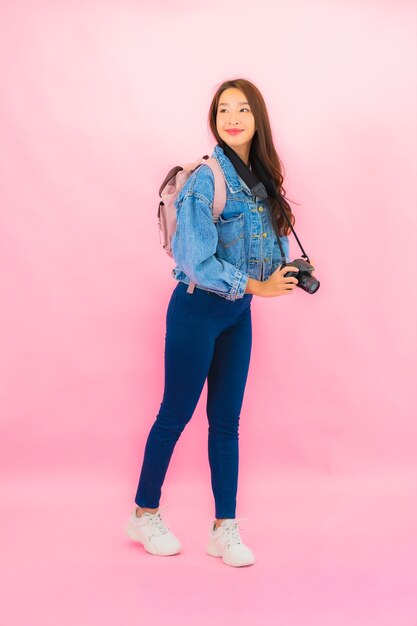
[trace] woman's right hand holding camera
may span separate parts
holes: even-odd
[[[298,280],[295,276],[290,276],[286,277],[285,274],[292,271],[296,272],[300,271],[296,266],[287,265],[283,267],[279,266],[266,281],[260,281],[249,278],[248,281],[245,293],[252,293],[252,294],[264,297],[271,297],[291,294],[296,286],[297,286]]]

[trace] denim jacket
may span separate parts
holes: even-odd
[[[249,277],[262,281],[266,280],[281,263],[281,255],[272,222],[273,217],[269,201],[257,199],[240,177],[218,143],[211,154],[218,162],[224,174],[226,185],[226,204],[217,222],[213,221],[212,212],[214,193],[214,176],[209,166],[203,164],[194,171],[183,186],[175,201],[177,222],[175,234],[172,239],[172,249],[176,267],[171,271],[174,278],[187,284],[192,281],[199,287],[215,293],[229,300],[233,300],[243,297]],[[286,260],[290,262],[288,236],[280,237]]]

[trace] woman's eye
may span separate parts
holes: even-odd
[[[249,111],[249,109],[245,107],[239,110],[241,111],[245,110],[248,111]],[[220,109],[220,111],[218,112],[222,113],[226,111],[226,109]]]

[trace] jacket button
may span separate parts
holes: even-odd
[[[269,259],[267,256],[264,260],[264,262],[268,262],[269,260]]]
[[[259,206],[261,207],[258,207],[258,211],[261,212],[263,212],[264,209],[263,206]]]
[[[267,237],[267,233],[265,231],[262,235],[263,238],[266,238]]]

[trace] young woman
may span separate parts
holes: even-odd
[[[217,142],[212,155],[220,164],[226,183],[226,205],[218,221],[211,219],[215,179],[208,165],[201,165],[187,180],[176,199],[177,227],[171,244],[176,265],[172,273],[177,282],[170,299],[166,319],[165,368],[165,388],[159,412],[149,432],[133,510],[125,531],[131,539],[141,542],[149,553],[169,556],[180,552],[181,544],[163,521],[159,507],[161,490],[174,448],[186,424],[190,421],[207,378],[208,453],[215,506],[215,518],[205,550],[209,555],[221,557],[228,566],[243,566],[255,563],[253,552],[242,542],[235,513],[238,478],[238,426],[250,360],[252,336],[251,303],[253,296],[270,297],[292,294],[298,281],[295,277],[286,277],[284,273],[298,270],[291,264],[281,269],[282,260],[277,240],[279,236],[288,262],[288,225],[281,213],[285,211],[292,224],[296,221],[284,196],[282,167],[274,146],[265,101],[255,85],[243,78],[223,82],[214,94],[209,113],[210,128]],[[250,167],[256,156],[275,181],[281,197],[261,201],[255,197],[237,173],[223,149],[227,145]],[[191,281],[197,285],[193,292],[187,287]]]

